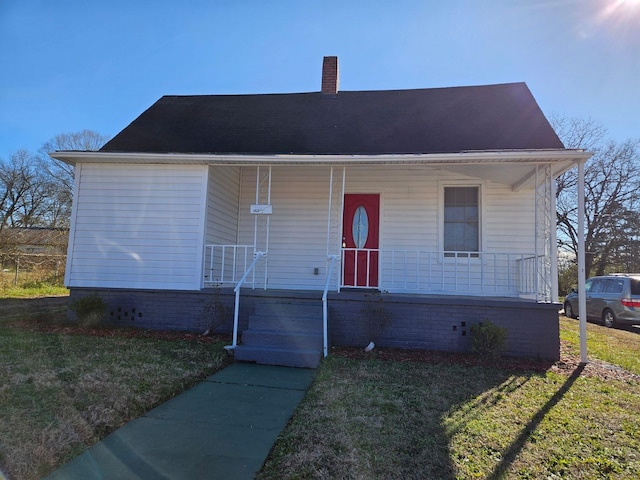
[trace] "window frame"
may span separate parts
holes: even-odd
[[[485,188],[484,183],[476,180],[464,180],[460,181],[443,181],[439,182],[438,191],[439,196],[438,217],[438,234],[439,250],[444,261],[458,261],[462,260],[479,261],[482,257],[484,241],[484,230],[483,225],[485,200],[484,195]],[[445,254],[445,190],[448,188],[471,188],[469,187],[477,188],[478,196],[478,248],[477,252],[465,251],[451,251],[451,253]]]

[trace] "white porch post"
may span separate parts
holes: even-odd
[[[338,169],[331,166],[330,169],[328,206],[327,217],[327,238],[326,253],[328,262],[333,255],[340,259],[341,254],[342,224],[344,194],[345,182],[346,168],[342,166],[342,174],[340,175]],[[336,288],[339,292],[340,284],[339,278],[336,282]]]
[[[550,240],[551,244],[551,248],[550,252],[551,258],[551,302],[559,302],[558,269],[558,258],[557,235],[557,217],[556,208],[557,210],[556,199],[557,187],[555,178],[553,178],[551,182],[551,215],[550,219],[551,227],[550,232],[551,236]]]
[[[342,217],[343,197],[345,169],[343,167],[341,176],[332,165],[330,168],[329,191],[327,219],[327,244],[326,249],[327,259],[334,255],[338,255],[340,251],[342,228]]]
[[[263,271],[261,275],[263,283],[263,288],[267,290],[269,241],[270,235],[270,215],[254,214],[254,257],[258,252],[263,252],[265,260],[262,264]],[[271,192],[272,168],[270,164],[264,169],[259,164],[256,168],[256,182],[255,201],[256,205],[271,205]],[[253,274],[255,289],[255,284],[256,270]]]
[[[586,281],[585,248],[585,237],[584,233],[585,211],[584,172],[585,161],[578,162],[578,181],[577,185],[578,191],[578,223],[577,227],[578,241],[578,300],[579,304],[578,309],[579,313],[580,335],[580,351],[581,363],[588,363],[587,344],[587,333],[586,296],[585,285]]]
[[[554,180],[551,165],[536,165],[535,174],[535,216],[534,220],[535,232],[534,242],[535,257],[535,280],[536,301],[541,302],[552,302],[557,300],[557,271],[554,267],[556,259],[554,252],[556,251],[555,224]]]

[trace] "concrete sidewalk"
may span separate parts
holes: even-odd
[[[251,479],[261,467],[278,435],[283,429],[314,377],[315,370],[248,364],[233,364],[187,391],[125,425],[50,475],[48,480],[91,479],[190,479]]]

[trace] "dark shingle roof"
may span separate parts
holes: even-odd
[[[333,95],[318,93],[240,95],[164,96],[103,147],[105,152],[280,154],[391,154],[414,153],[453,153],[470,150],[536,149],[563,148],[562,144],[544,116],[525,83],[511,83],[498,85],[385,91],[346,91]]]

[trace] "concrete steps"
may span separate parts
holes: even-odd
[[[320,301],[312,303],[293,303],[289,301],[270,300],[258,305],[254,314],[249,317],[247,330],[242,331],[241,342],[234,351],[234,358],[238,361],[254,362],[260,364],[308,368],[317,368],[322,355],[323,346],[322,323],[322,310]]]

